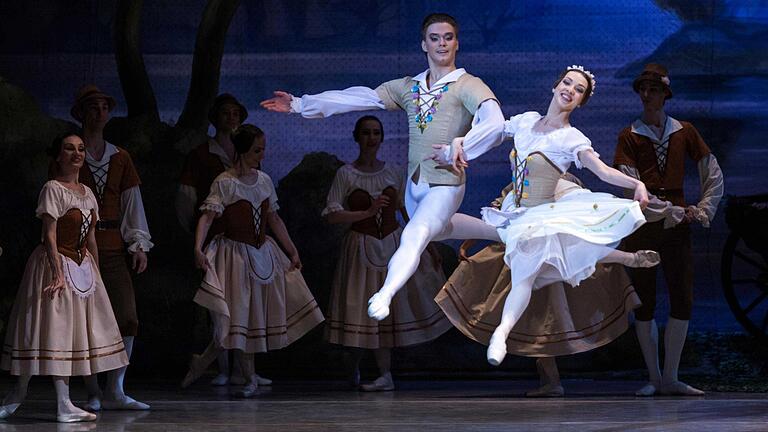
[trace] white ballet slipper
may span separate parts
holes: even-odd
[[[653,396],[657,393],[658,389],[658,385],[651,382],[649,382],[635,392],[635,396],[648,397]]]
[[[225,386],[229,384],[230,380],[227,374],[221,373],[220,373],[214,377],[211,381],[210,384],[213,386]]]
[[[102,408],[105,410],[125,410],[142,411],[149,410],[150,406],[147,404],[136,400],[127,395],[123,395],[123,397],[115,400],[105,399],[102,402]]]
[[[372,382],[372,383],[360,385],[360,390],[366,392],[376,392],[393,391],[395,388],[391,373],[386,374],[381,376]]]
[[[689,396],[701,396],[705,394],[705,392],[680,381],[675,381],[668,383],[662,383],[660,391],[662,395]]]
[[[4,419],[10,417],[18,408],[21,404],[22,403],[11,403],[9,404],[0,406],[0,419]]]
[[[57,414],[57,422],[62,423],[89,422],[93,422],[97,419],[97,415],[93,413],[85,411],[76,412],[65,414]]]
[[[256,382],[259,386],[268,386],[272,385],[273,381],[270,379],[261,376],[257,374],[254,374],[251,379],[251,380]]]
[[[507,352],[506,339],[502,333],[497,330],[491,336],[487,352],[487,360],[492,366],[499,366],[506,356]]]
[[[378,321],[385,319],[390,313],[389,304],[390,306],[391,299],[385,295],[380,292],[378,292],[369,299],[368,304],[368,316]]]
[[[234,393],[235,397],[244,398],[250,398],[255,397],[258,393],[258,384],[255,382],[250,382],[241,389]]]

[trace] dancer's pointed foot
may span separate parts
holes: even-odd
[[[181,387],[184,388],[188,387],[190,385],[203,375],[204,369],[200,364],[201,356],[193,353],[190,363],[189,370],[184,378],[181,383]]]
[[[114,399],[107,399],[103,400],[102,405],[103,410],[125,410],[142,411],[149,410],[150,406],[147,404],[136,400],[126,395],[122,395],[122,397]]]
[[[564,389],[562,385],[544,384],[538,388],[527,392],[525,394],[526,397],[535,398],[539,398],[564,397]]]
[[[0,406],[0,419],[4,419],[9,417],[10,416],[17,410],[21,403],[10,403]]]
[[[658,392],[658,388],[660,387],[658,383],[649,382],[635,392],[635,396],[647,397],[654,396]]]
[[[218,375],[211,380],[210,384],[213,386],[225,386],[229,384],[230,380],[228,374],[224,373],[219,373]]]
[[[375,294],[369,299],[368,304],[368,316],[378,321],[385,319],[389,315],[390,311],[389,306],[392,298],[387,296],[380,291]]]
[[[489,345],[487,351],[487,360],[491,365],[496,366],[500,365],[507,353],[506,336],[502,332],[497,329],[491,336]]]
[[[660,393],[664,395],[693,396],[701,396],[705,394],[705,392],[680,381],[675,381],[668,383],[663,383],[661,386]]]
[[[661,259],[659,253],[655,251],[649,250],[642,250],[635,252],[632,261],[628,266],[634,268],[647,268],[655,266],[659,264]]]
[[[395,388],[391,373],[387,373],[374,380],[372,383],[360,385],[360,390],[366,392],[374,392],[393,391]]]

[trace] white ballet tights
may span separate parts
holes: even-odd
[[[369,308],[369,315],[376,319],[384,319],[388,314],[388,310],[384,312],[392,298],[405,284],[417,269],[421,255],[430,241],[446,239],[486,239],[499,241],[499,236],[495,229],[481,220],[462,214],[456,214],[464,195],[465,185],[430,185],[422,181],[416,184],[409,180],[407,183],[405,196],[406,206],[410,219],[403,230],[398,248],[389,261],[387,275],[384,284],[374,298],[378,297],[382,304],[375,304],[373,308]]]

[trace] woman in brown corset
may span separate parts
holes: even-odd
[[[297,250],[289,236],[282,219],[278,215],[277,195],[270,177],[258,169],[264,156],[265,136],[260,129],[252,125],[242,125],[232,136],[236,154],[234,166],[217,177],[212,184],[210,193],[200,209],[203,213],[198,222],[195,239],[195,264],[206,272],[194,301],[212,312],[214,324],[214,339],[202,354],[193,356],[189,371],[181,386],[186,387],[196,380],[224,349],[235,349],[251,355],[244,356],[243,368],[248,381],[239,396],[250,397],[256,394],[260,377],[254,373],[253,353],[280,349],[292,343],[322,321],[323,317],[300,272],[301,262]],[[223,232],[215,236],[203,250],[202,246],[214,218],[219,218]],[[273,239],[265,234],[267,225],[290,256],[284,254]]]
[[[419,289],[402,290],[393,298],[390,315],[380,322],[367,316],[367,301],[382,285],[387,274],[387,264],[398,246],[402,230],[395,215],[399,211],[407,221],[401,197],[405,176],[403,171],[378,159],[377,154],[383,140],[383,125],[375,116],[363,116],[356,123],[353,136],[359,147],[359,155],[355,161],[340,168],[337,172],[322,214],[331,224],[350,224],[350,230],[343,243],[332,287],[326,338],[329,342],[352,348],[351,383],[357,388],[360,379],[358,366],[365,349],[373,350],[381,376],[373,382],[359,387],[365,391],[384,391],[395,390],[390,370],[391,348],[413,345],[433,340],[448,330],[452,326],[432,299],[445,281],[445,277],[439,265],[438,254],[433,248],[429,248],[432,259],[427,253],[422,254],[418,270],[407,283]]]
[[[0,418],[9,417],[25,399],[31,375],[52,375],[57,395],[57,421],[62,422],[95,421],[97,416],[75,406],[69,398],[69,376],[86,376],[127,366],[128,361],[123,342],[105,289],[98,270],[98,254],[93,228],[98,218],[98,207],[96,199],[91,190],[78,182],[78,173],[85,160],[85,146],[80,136],[71,134],[55,139],[49,152],[58,165],[58,175],[44,185],[40,194],[36,215],[43,220],[42,244],[37,247],[30,257],[9,319],[2,359],[2,368],[19,377],[15,389],[6,396],[0,408]]]

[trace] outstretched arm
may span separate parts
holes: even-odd
[[[600,160],[593,150],[589,149],[585,149],[578,153],[578,157],[582,165],[591,171],[603,181],[610,184],[617,186],[634,190],[634,199],[640,203],[640,207],[644,209],[648,204],[648,194],[644,183],[639,180],[628,176],[615,169],[608,166]]]
[[[375,90],[367,87],[358,86],[340,90],[332,90],[313,95],[305,95],[298,98],[289,93],[275,90],[273,98],[262,101],[260,105],[267,110],[284,113],[298,113],[307,118],[322,118],[341,113],[385,108],[384,103]]]

